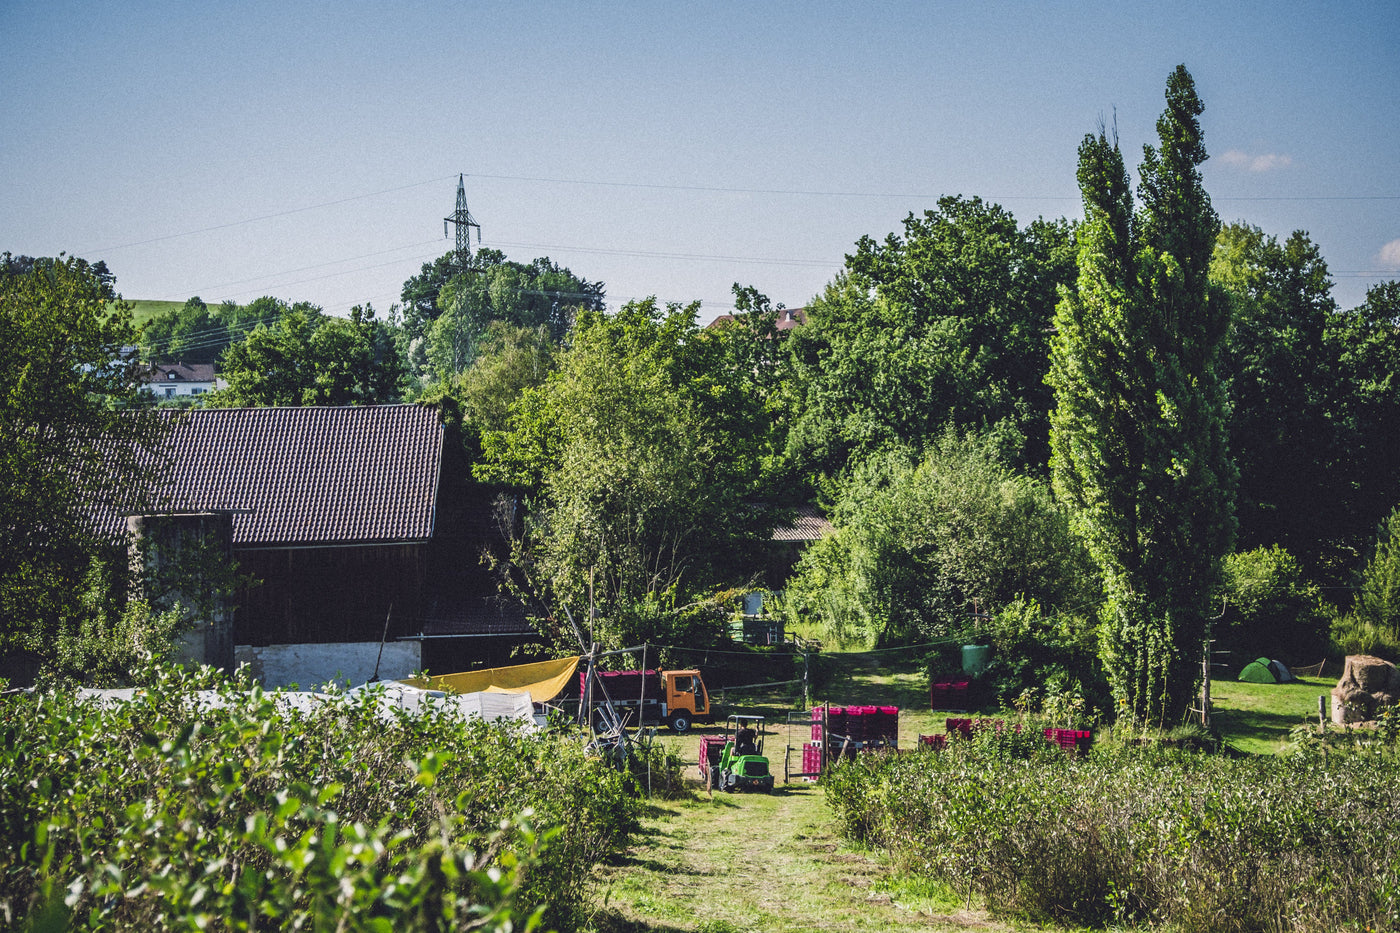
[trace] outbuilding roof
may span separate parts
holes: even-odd
[[[196,409],[179,414],[161,452],[170,464],[159,499],[172,511],[233,510],[233,542],[235,547],[336,545],[420,541],[432,536],[443,445],[443,425],[436,409],[416,405],[221,409]],[[114,531],[124,526],[120,517],[113,517]]]
[[[818,540],[833,529],[832,525],[814,505],[800,505],[795,508],[792,521],[774,529],[770,541],[809,542]]]

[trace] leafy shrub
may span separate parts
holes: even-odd
[[[1347,755],[1300,754],[1289,758],[1232,759],[1145,748],[1080,760],[1057,754],[1022,760],[970,742],[953,744],[947,752],[863,758],[837,768],[827,779],[826,799],[847,839],[888,850],[903,869],[936,879],[1004,914],[1069,924],[1131,923],[1162,924],[1183,931],[1393,929],[1400,923],[1400,764],[1392,751],[1369,750]]]
[[[1343,657],[1350,655],[1369,655],[1383,658],[1393,662],[1400,661],[1400,637],[1389,629],[1375,623],[1358,618],[1350,613],[1333,621],[1331,633],[1331,653]]]
[[[1062,728],[1092,721],[1111,707],[1107,681],[1097,653],[1097,635],[1092,625],[1074,614],[1046,614],[1036,602],[1017,600],[983,620],[969,637],[992,645],[992,658],[981,679],[992,699],[1006,707],[1019,703],[1044,710]]]
[[[1380,526],[1376,549],[1362,574],[1356,600],[1350,612],[1334,623],[1332,636],[1335,647],[1340,654],[1372,654],[1392,660],[1400,659],[1400,507],[1396,507]]]
[[[998,606],[1026,597],[1049,607],[1073,607],[1097,602],[1099,586],[1091,560],[1045,485],[1015,472],[999,458],[993,438],[961,438],[950,431],[917,464],[910,464],[896,451],[865,464],[848,485],[832,516],[838,529],[805,550],[786,592],[794,610],[821,621],[831,642],[897,643],[942,638],[962,630],[974,605]]]
[[[1214,625],[1216,649],[1230,651],[1236,669],[1264,654],[1297,665],[1320,659],[1328,648],[1327,634],[1331,611],[1322,600],[1318,587],[1307,580],[1297,559],[1279,545],[1230,555],[1224,561],[1222,594],[1226,601],[1225,617]]]
[[[386,712],[373,692],[332,698],[301,711],[274,695],[225,683],[202,695],[182,669],[161,668],[152,675],[153,688],[106,707],[57,691],[0,699],[0,911],[11,923],[27,914],[59,911],[76,928],[252,928],[257,925],[436,930],[479,920],[492,931],[535,914],[566,929],[579,922],[588,870],[627,842],[640,809],[624,775],[586,757],[579,743],[530,735],[449,714]]]

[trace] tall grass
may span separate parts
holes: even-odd
[[[1128,923],[1162,925],[1184,931],[1333,931],[1346,928],[1393,929],[1400,925],[1400,765],[1392,752],[1360,751],[1339,756],[1307,745],[1295,755],[1239,759],[1150,749],[1130,749],[1080,760],[1058,755],[1019,757],[1001,748],[964,743],[947,752],[863,758],[837,769],[827,780],[827,799],[848,839],[887,850],[906,871],[938,879],[997,912],[1036,920],[1083,924]]]

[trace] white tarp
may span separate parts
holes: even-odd
[[[364,685],[351,689],[350,693],[368,690],[378,691],[381,707],[387,712],[393,708],[416,711],[429,707],[454,710],[466,718],[480,718],[489,721],[519,722],[531,730],[537,725],[530,696],[526,693],[481,692],[462,694],[452,694],[441,691],[421,689],[399,682]]]
[[[534,713],[529,693],[494,693],[448,694],[440,691],[422,690],[395,681],[359,685],[346,691],[347,696],[370,690],[378,703],[381,719],[391,723],[403,711],[414,713],[439,710],[471,718],[518,723],[529,732],[540,725]],[[311,712],[323,704],[336,702],[336,694],[277,690],[266,693],[280,708]],[[131,701],[139,688],[102,689],[78,688],[79,697],[109,707]],[[224,705],[224,698],[216,691],[198,691],[194,695],[202,708],[209,709]]]

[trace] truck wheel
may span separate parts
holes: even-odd
[[[691,719],[689,715],[685,713],[675,713],[669,718],[668,723],[671,730],[678,734],[682,734],[690,730],[691,724]]]

